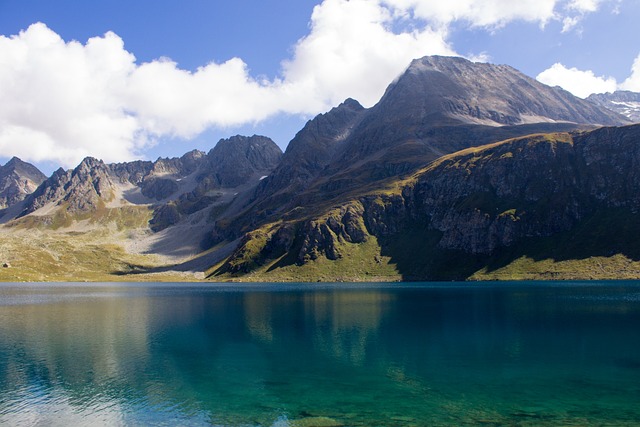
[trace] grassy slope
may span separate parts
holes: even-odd
[[[287,254],[258,266],[250,272],[245,274],[235,274],[225,273],[218,275],[212,275],[220,268],[220,264],[206,271],[212,281],[265,282],[385,282],[402,281],[402,277],[388,256],[381,255],[377,239],[370,235],[367,241],[359,244],[345,243],[340,243],[340,249],[343,255],[340,259],[333,261],[322,256],[315,260],[299,265],[286,260]]]
[[[623,208],[600,210],[582,221],[571,230],[548,238],[531,239],[505,251],[469,278],[476,280],[488,280],[573,279],[640,279],[640,242],[636,239],[640,234],[640,219],[637,214]]]
[[[181,273],[159,273],[137,274],[141,271],[160,266],[162,261],[154,255],[138,255],[126,253],[120,243],[128,238],[133,231],[146,228],[151,215],[150,209],[143,207],[127,206],[119,208],[108,208],[101,206],[95,214],[72,217],[62,208],[50,216],[27,216],[0,228],[0,265],[7,262],[11,267],[0,269],[0,281],[195,281],[194,275]]]
[[[217,281],[255,281],[274,282],[287,281],[320,282],[343,281],[365,282],[372,281],[453,280],[579,280],[640,279],[640,258],[636,253],[635,244],[626,246],[627,242],[619,242],[624,246],[618,246],[615,241],[599,245],[597,231],[589,229],[592,218],[572,230],[550,238],[531,239],[513,247],[507,248],[490,258],[486,256],[471,256],[462,252],[441,250],[436,247],[438,236],[433,230],[410,229],[382,243],[372,236],[363,244],[342,243],[341,248],[344,257],[334,262],[322,257],[302,265],[287,263],[282,267],[278,266],[281,258],[266,263],[247,274],[235,275],[227,273],[210,278]],[[638,235],[627,229],[617,235],[625,238]],[[209,272],[215,271],[215,266]]]

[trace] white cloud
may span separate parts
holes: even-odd
[[[394,21],[393,10],[368,0],[326,0],[315,8],[311,20],[311,33],[296,44],[293,58],[283,63],[285,84],[289,90],[311,94],[315,104],[313,108],[317,113],[349,97],[357,99],[366,106],[371,106],[379,99],[388,84],[403,71],[412,59],[432,54],[456,55],[445,40],[446,32],[426,28],[420,31],[406,32],[397,34],[388,29]]]
[[[635,60],[632,66],[632,71],[631,76],[624,81],[624,82],[620,84],[620,89],[624,90],[628,90],[638,92],[640,92],[640,55],[638,55]]]
[[[253,77],[247,64],[237,57],[222,63],[208,63],[195,71],[182,70],[170,59],[160,59],[138,65],[133,54],[125,50],[123,40],[113,33],[89,39],[85,44],[74,41],[66,42],[44,24],[35,24],[17,35],[0,39],[0,151],[32,161],[52,160],[68,167],[75,166],[84,156],[91,155],[107,161],[124,161],[140,156],[148,146],[164,136],[191,138],[210,127],[224,128],[260,121],[279,113],[312,115],[325,111],[350,96],[370,107],[377,101],[389,83],[400,74],[412,59],[432,54],[455,55],[454,49],[448,42],[449,25],[460,21],[471,27],[497,28],[517,19],[542,25],[552,20],[563,21],[567,31],[580,21],[574,15],[589,13],[605,0],[452,0],[446,2],[427,0],[325,0],[314,8],[309,33],[292,47],[292,57],[283,61],[280,75],[271,79]],[[587,87],[610,87],[612,80],[556,64],[538,77],[552,83],[570,87],[572,91],[585,92]],[[632,76],[625,84],[634,88],[640,78]],[[472,56],[476,59],[488,59],[484,52]]]
[[[615,79],[611,77],[596,76],[592,71],[583,71],[576,68],[568,68],[560,63],[556,63],[549,68],[537,75],[537,80],[550,86],[559,86],[577,96],[583,98],[585,98],[593,93],[599,93],[612,92],[616,90],[617,84]]]
[[[75,42],[66,43],[43,24],[35,24],[19,35],[9,38],[0,36],[0,141],[0,151],[35,160],[54,159],[66,165],[73,164],[81,157],[90,154],[110,159],[121,158],[144,145],[136,136],[136,120],[124,113],[123,106],[119,95],[125,77],[134,67],[134,57],[124,50],[122,40],[113,33],[108,33],[103,37],[90,39],[85,45]]]
[[[447,25],[455,21],[468,21],[472,26],[481,27],[500,27],[511,21],[518,20],[533,22],[538,22],[543,25],[556,17],[555,7],[559,0],[454,0],[444,1],[422,0],[382,0],[384,3],[412,13],[416,16],[425,20],[437,22],[441,25]]]
[[[180,69],[176,63],[165,57],[148,63],[136,64],[134,55],[125,50],[123,40],[113,33],[91,39],[84,45],[76,41],[66,42],[44,24],[34,24],[16,36],[0,38],[0,141],[0,151],[32,161],[54,160],[68,167],[75,166],[84,156],[92,155],[109,162],[128,160],[136,157],[155,140],[164,136],[191,138],[211,126],[226,127],[261,121],[277,113],[312,115],[324,111],[351,96],[370,106],[377,101],[390,81],[397,77],[413,58],[431,54],[456,54],[445,42],[445,32],[428,29],[396,33],[389,29],[394,20],[393,11],[370,0],[326,0],[314,9],[309,34],[295,45],[292,58],[283,63],[283,76],[270,81],[253,78],[244,62],[237,57],[221,64],[210,63],[192,72]]]
[[[563,19],[563,24],[562,33],[566,33],[577,27],[577,26],[581,20],[581,17],[575,16],[573,17],[567,17]]]
[[[603,2],[603,0],[571,0],[566,8],[570,9],[575,10],[582,13],[590,13],[594,12],[598,10],[599,4]]]
[[[619,14],[620,3],[624,0],[569,0],[563,7],[566,16],[562,19],[563,25],[562,33],[564,33],[575,30],[580,34],[582,33],[580,22],[589,14],[599,11],[601,7],[604,3],[612,3],[611,14]]]

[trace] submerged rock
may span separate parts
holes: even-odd
[[[290,421],[289,424],[292,427],[340,427],[344,426],[344,424],[334,419],[326,417],[308,417],[302,419]]]

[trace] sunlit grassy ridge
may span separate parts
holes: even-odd
[[[366,242],[356,244],[343,242],[338,245],[342,256],[336,260],[330,260],[322,256],[299,265],[290,259],[291,253],[286,253],[274,259],[260,259],[259,253],[262,248],[257,240],[244,255],[250,260],[247,270],[234,273],[224,269],[222,264],[213,267],[207,271],[210,280],[252,282],[297,282],[376,282],[385,281],[389,282],[400,281],[402,277],[388,256],[381,255],[381,248],[375,236],[369,236]]]

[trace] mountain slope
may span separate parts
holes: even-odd
[[[509,140],[445,156],[408,179],[344,202],[340,205],[298,220],[274,222],[246,235],[241,245],[227,262],[212,270],[213,277],[251,277],[256,280],[280,280],[287,277],[355,280],[377,277],[408,280],[443,280],[475,278],[539,278],[640,277],[640,245],[635,237],[640,230],[640,144],[640,125],[617,128],[604,128],[588,132],[543,134]]]
[[[90,277],[101,277],[105,274],[141,274],[173,276],[162,269],[189,271],[206,268],[200,266],[199,256],[209,245],[206,238],[216,217],[226,210],[239,193],[245,193],[259,183],[261,177],[272,172],[283,153],[272,140],[261,136],[237,137],[220,141],[208,154],[195,150],[179,158],[159,159],[154,162],[139,161],[110,165],[93,158],[86,158],[73,170],[58,170],[22,202],[6,212],[1,232],[4,240],[5,255],[16,252],[49,253],[43,259],[41,268],[26,259],[15,261],[33,271],[28,274],[12,269],[13,278],[25,277],[40,280],[50,276],[51,270],[72,274],[74,266],[58,261],[62,259],[76,260],[85,272],[87,265],[84,261],[86,254],[104,253],[105,262],[96,262],[96,272]],[[65,253],[70,247],[77,256]],[[29,234],[39,236],[37,240],[29,239]],[[186,261],[184,268],[175,266]],[[31,250],[24,249],[35,244]]]
[[[451,150],[446,139],[433,134],[433,128],[470,125],[509,126],[537,123],[569,123],[599,125],[620,125],[629,123],[625,117],[578,98],[559,88],[551,88],[523,74],[509,66],[484,63],[474,63],[463,58],[432,56],[414,60],[403,74],[389,86],[381,100],[362,121],[353,134],[354,141],[344,155],[343,159],[361,158],[376,151],[405,143],[412,140],[432,150],[435,156],[455,151],[461,147]]]
[[[379,103],[369,109],[363,109],[357,102],[350,100],[309,122],[286,149],[281,165],[261,183],[256,192],[246,205],[237,209],[239,213],[219,222],[213,236],[214,241],[233,240],[254,227],[277,218],[302,215],[307,211],[314,212],[328,205],[337,204],[359,192],[383,185],[385,181],[408,175],[440,157],[473,146],[478,146],[532,133],[562,131],[587,128],[597,124],[628,124],[626,118],[611,111],[580,99],[563,90],[546,86],[510,67],[473,62],[460,58],[433,56],[413,61],[406,71],[389,87]]]
[[[12,157],[4,166],[0,166],[0,209],[4,209],[24,200],[26,196],[34,192],[36,189],[46,178],[44,174],[34,166],[21,160],[16,157]]]

